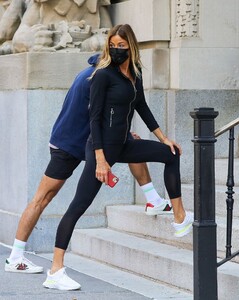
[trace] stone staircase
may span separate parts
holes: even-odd
[[[108,222],[108,228],[88,229],[76,229],[73,234],[71,242],[71,248],[72,252],[85,257],[96,260],[115,267],[155,281],[160,281],[172,286],[192,292],[193,292],[193,263],[192,240],[192,233],[182,238],[178,239],[173,236],[173,230],[171,224],[172,220],[172,216],[168,215],[160,216],[147,216],[144,212],[144,206],[140,205],[107,206],[106,211]],[[216,214],[217,230],[218,256],[220,260],[225,255],[226,233],[226,193],[225,195],[226,188],[225,184],[227,171],[226,160],[222,159],[216,159]],[[218,268],[218,292],[220,300],[228,299],[239,300],[239,259],[235,258],[234,260],[223,265]],[[239,159],[235,160],[235,182],[233,231],[232,242],[233,247],[232,252],[239,250],[239,165]],[[193,185],[185,184],[182,187],[185,208],[193,212]]]

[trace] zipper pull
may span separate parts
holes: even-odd
[[[113,119],[114,110],[115,109],[111,108],[110,113],[110,127],[112,127],[112,123]]]

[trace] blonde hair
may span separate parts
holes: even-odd
[[[93,77],[97,70],[105,68],[111,63],[111,58],[109,52],[110,45],[110,41],[113,36],[118,35],[123,39],[126,40],[129,45],[129,56],[136,76],[140,77],[141,75],[140,69],[142,65],[140,58],[138,43],[135,35],[130,25],[128,24],[121,25],[123,24],[114,26],[109,32],[101,57],[94,72],[92,73],[91,78]]]

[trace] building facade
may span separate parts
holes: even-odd
[[[235,0],[228,0],[226,4],[224,0],[130,0],[112,1],[108,9],[113,25],[121,23],[129,23],[135,31],[140,46],[143,65],[144,88],[147,100],[155,116],[163,130],[169,137],[176,140],[184,149],[181,161],[182,182],[189,183],[193,181],[193,120],[188,113],[199,107],[212,107],[220,113],[215,122],[217,129],[239,116],[239,2]],[[0,213],[0,227],[5,229],[1,231],[0,242],[12,244],[21,213],[32,198],[35,192],[49,160],[48,142],[52,126],[59,112],[66,93],[76,74],[87,65],[87,58],[93,53],[85,52],[26,52],[0,56],[0,134],[2,141],[0,149],[1,166],[0,175],[0,192],[1,196]],[[120,179],[118,186],[113,190],[103,187],[93,204],[79,222],[78,227],[85,228],[106,226],[105,206],[111,204],[143,204],[145,200],[138,186],[134,181],[126,165],[118,165],[113,168]],[[29,250],[42,251],[52,251],[56,229],[62,215],[67,208],[73,196],[82,169],[82,165],[68,181],[41,217],[29,241]],[[161,195],[165,194],[163,183],[162,166],[150,163],[149,166],[152,179]],[[154,138],[139,118],[135,116],[133,128],[142,138]],[[227,153],[223,146],[223,140],[219,139],[216,144],[216,157],[225,157]],[[236,151],[238,156],[238,132],[236,132]]]

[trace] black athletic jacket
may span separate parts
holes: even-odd
[[[105,68],[97,70],[97,71],[93,77],[90,90],[90,120],[91,138],[94,149],[102,149],[104,144],[121,144],[126,142],[128,134],[130,130],[132,118],[134,113],[134,108],[138,112],[150,131],[152,131],[159,127],[157,122],[151,112],[145,100],[142,82],[143,79],[135,76],[135,85],[125,76],[121,72],[118,66],[112,64]],[[134,74],[132,69],[131,72]]]

